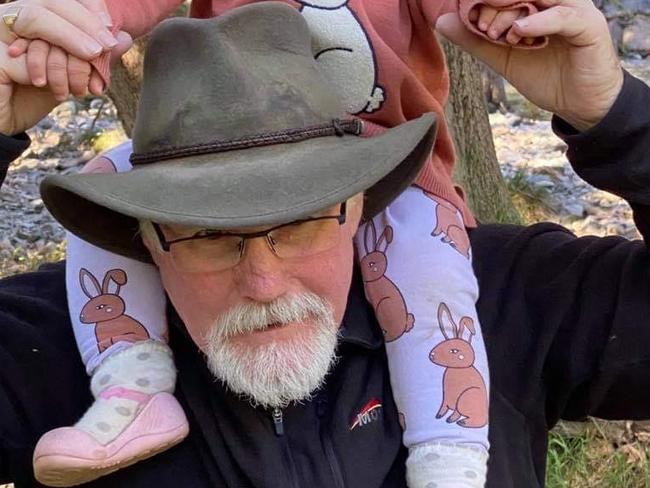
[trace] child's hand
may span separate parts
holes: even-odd
[[[505,41],[513,45],[515,45],[522,41],[521,37],[517,35],[511,27],[515,21],[525,16],[527,11],[523,9],[513,10],[500,10],[487,5],[480,5],[470,13],[470,21],[474,22],[479,30],[486,33],[492,39],[496,40],[501,38],[505,35]],[[530,46],[535,40],[531,38],[524,38],[523,42]]]
[[[32,83],[38,87],[48,86],[54,95],[57,101],[63,101],[71,94],[78,97],[83,97],[89,92],[95,95],[101,95],[104,90],[104,83],[97,71],[93,69],[90,63],[65,52],[60,48],[41,40],[31,40],[18,38],[8,47],[8,53],[12,58],[27,53],[27,68]]]

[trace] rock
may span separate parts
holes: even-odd
[[[40,139],[39,142],[44,145],[46,150],[54,148],[60,144],[61,138],[61,131],[47,130]]]
[[[599,7],[608,19],[618,16],[629,16],[637,14],[650,15],[650,0],[604,0],[602,7]]]
[[[567,144],[563,142],[560,142],[554,146],[552,150],[557,151],[563,153],[563,154],[567,152],[568,146]]]
[[[49,116],[47,116],[41,120],[37,125],[37,127],[41,129],[46,130],[53,128],[55,125],[55,121]]]
[[[629,25],[625,27],[622,34],[621,47],[623,51],[637,53],[643,56],[650,54],[650,17],[642,16],[636,16]]]
[[[30,201],[29,203],[32,209],[39,211],[43,209],[44,205],[42,200],[41,198],[37,198]]]
[[[512,127],[517,127],[521,125],[523,120],[522,117],[512,114],[508,114],[507,118],[508,122],[508,124]]]
[[[71,117],[77,114],[77,106],[74,100],[68,100],[57,107],[53,110],[52,115],[58,119],[59,119],[59,123],[62,122],[67,123]]]
[[[577,202],[570,202],[563,205],[564,210],[568,212],[572,216],[581,218],[586,215],[585,207],[581,203]]]
[[[19,162],[16,166],[18,170],[23,171],[27,171],[35,169],[42,163],[39,159],[32,158],[28,158],[30,159],[24,159]]]
[[[98,98],[94,98],[90,103],[89,105],[91,109],[97,110],[101,108],[103,107],[101,106],[106,106],[105,100],[103,98],[99,97]]]
[[[555,183],[551,177],[547,175],[533,174],[528,177],[529,182],[536,186],[547,188],[553,188],[555,185]]]

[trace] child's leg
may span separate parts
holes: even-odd
[[[67,240],[66,283],[69,310],[77,344],[88,373],[92,376],[91,388],[95,401],[75,426],[56,429],[45,434],[39,441],[34,454],[35,476],[42,482],[51,486],[69,486],[91,480],[163,450],[187,436],[187,421],[182,410],[172,395],[175,386],[176,374],[171,351],[167,344],[167,329],[164,294],[156,267],[109,253],[68,233]],[[88,163],[85,171],[103,172],[129,169],[130,145],[123,145]]]
[[[110,388],[119,387],[150,395],[160,392],[173,393],[176,375],[171,352],[167,345],[166,301],[156,267],[104,251],[68,233],[67,240],[66,285],[70,315],[77,344],[88,373],[92,376],[91,388],[96,401],[76,425],[92,435],[102,444],[112,441],[135,418],[141,404],[134,398],[102,397],[102,393]]]
[[[475,307],[478,296],[478,285],[472,270],[469,243],[459,212],[448,203],[411,186],[381,214],[360,228],[357,241],[366,292],[385,336],[393,393],[404,427],[404,442],[410,452],[407,467],[409,487],[416,488],[432,486],[461,488],[483,486],[485,481],[487,454],[489,379],[486,355]]]

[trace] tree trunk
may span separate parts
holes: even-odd
[[[108,91],[108,95],[114,103],[117,110],[117,114],[128,137],[131,137],[136,115],[143,75],[143,58],[147,37],[135,41],[133,46],[122,58],[112,70],[112,78],[111,85]]]
[[[497,160],[482,87],[481,72],[477,61],[447,41],[442,39],[450,73],[450,95],[446,110],[446,115],[457,150],[457,164],[454,176],[456,180],[465,190],[469,205],[478,220],[484,223],[494,222],[513,223],[521,223],[522,219],[512,202]]]
[[[143,75],[143,58],[148,36],[146,36],[137,40],[132,47],[122,58],[112,70],[112,79],[108,94],[116,106],[118,116],[128,137],[131,137],[136,115]],[[189,9],[190,1],[184,1],[171,16],[175,17],[187,15]]]

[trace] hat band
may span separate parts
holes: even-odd
[[[295,129],[287,129],[280,131],[263,133],[236,139],[206,143],[195,145],[141,153],[133,153],[130,157],[130,162],[134,165],[146,164],[183,157],[215,153],[271,145],[298,142],[315,138],[334,136],[342,137],[346,134],[360,135],[362,130],[362,122],[358,119],[350,119],[346,120],[334,119],[330,123]]]

